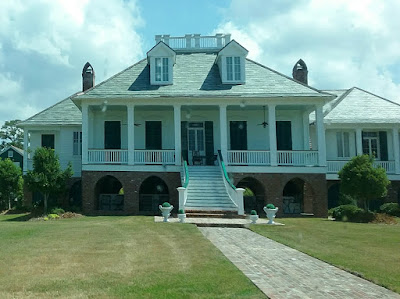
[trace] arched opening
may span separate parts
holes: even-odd
[[[251,177],[247,177],[240,180],[236,187],[245,189],[244,196],[244,206],[245,212],[249,214],[252,210],[256,210],[258,214],[263,213],[263,208],[265,201],[265,194],[263,185],[256,179]]]
[[[289,181],[285,186],[283,190],[283,214],[299,214],[304,212],[304,200],[305,182],[302,180],[297,178]]]
[[[164,181],[160,178],[155,176],[151,176],[142,182],[139,191],[139,212],[147,214],[159,214],[159,210],[158,206],[164,202],[169,202],[169,194],[168,187]]]
[[[69,206],[72,207],[76,208],[81,209],[82,203],[82,184],[81,180],[79,180],[72,185],[69,192]]]
[[[120,181],[116,178],[112,176],[108,175],[99,180],[96,185],[95,191],[95,195],[97,200],[97,209],[103,211],[120,211],[124,209],[124,200],[123,187]]]
[[[335,183],[335,184],[329,187],[328,192],[328,209],[330,209],[339,206],[340,189],[340,185],[339,183]]]

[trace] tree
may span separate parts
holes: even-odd
[[[22,129],[17,127],[16,124],[21,121],[17,119],[18,120],[15,120],[5,121],[5,124],[1,127],[0,132],[0,139],[2,139],[2,143],[1,144],[0,149],[4,149],[7,146],[12,145],[19,148],[23,149],[23,131]]]
[[[12,202],[17,198],[22,198],[23,190],[23,182],[21,168],[17,166],[8,158],[4,160],[0,159],[0,177],[1,207],[4,208],[8,205],[8,209],[12,209]]]
[[[387,177],[385,169],[381,167],[373,167],[373,158],[367,155],[361,155],[355,157],[344,166],[338,173],[341,180],[341,192],[351,196],[357,200],[359,204],[363,204],[365,210],[369,210],[369,202],[374,199],[378,199],[387,195],[387,188],[390,183]]]
[[[71,178],[73,172],[71,164],[69,163],[67,168],[63,171],[61,169],[58,156],[53,149],[43,147],[36,149],[33,158],[33,170],[27,172],[25,179],[27,185],[30,190],[39,192],[43,195],[44,201],[44,213],[47,213],[48,201],[50,194],[57,195],[65,192],[67,180]]]

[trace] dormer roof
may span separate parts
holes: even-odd
[[[150,57],[173,57],[173,62],[175,65],[176,59],[176,52],[170,47],[166,44],[164,42],[160,41],[151,49],[147,52],[147,59],[149,64],[150,62]]]
[[[221,56],[231,56],[235,55],[236,56],[240,56],[247,57],[249,51],[240,44],[234,40],[231,40],[228,44],[219,51],[217,55],[217,59]]]

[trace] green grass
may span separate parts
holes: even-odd
[[[117,297],[134,298],[260,298],[264,295],[204,237],[195,226],[188,224],[154,223],[152,217],[87,217],[49,221],[12,221],[22,215],[0,215],[0,298],[29,297],[51,298],[56,297],[103,298]]]
[[[367,224],[336,222],[323,219],[313,219],[295,218],[293,219],[280,219],[278,220],[286,226],[281,226],[251,225],[253,231],[327,262],[347,270],[360,274],[367,279],[400,293],[400,225]]]

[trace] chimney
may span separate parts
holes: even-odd
[[[305,62],[301,59],[294,65],[292,74],[293,78],[294,79],[307,85],[308,85],[308,71]]]
[[[91,88],[95,85],[95,73],[93,68],[89,62],[87,62],[84,66],[82,73],[82,76],[83,92]]]

